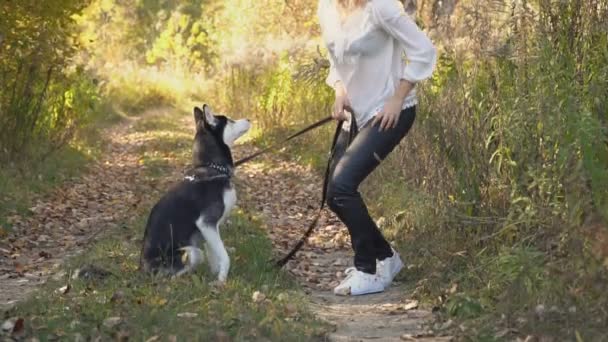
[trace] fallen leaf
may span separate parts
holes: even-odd
[[[159,297],[154,297],[150,300],[150,304],[154,306],[164,306],[169,301],[165,298]]]
[[[540,304],[535,307],[535,312],[539,319],[542,320],[544,317],[546,310],[544,305]]]
[[[292,303],[289,303],[285,305],[285,313],[287,317],[293,317],[297,315],[298,314],[298,310],[297,306]]]
[[[216,332],[214,341],[221,342],[226,342],[231,341],[230,337],[226,332],[222,330],[221,330],[216,331]]]
[[[266,299],[266,295],[258,291],[255,291],[252,296],[252,300],[256,303],[259,303],[265,300]]]
[[[110,302],[115,303],[124,301],[123,300],[125,295],[123,291],[121,290],[117,290],[112,296],[110,299]]]
[[[40,251],[39,254],[40,257],[43,258],[47,259],[51,258],[51,254],[45,251]]]
[[[15,262],[14,265],[15,272],[19,274],[19,275],[23,275],[23,274],[25,271],[25,266],[22,264],[18,262]]]
[[[177,316],[181,318],[193,318],[198,316],[198,314],[197,313],[185,312],[183,313],[178,313]]]
[[[69,282],[67,285],[63,286],[56,290],[56,293],[63,295],[67,294],[71,289],[71,285]]]
[[[128,331],[122,329],[115,333],[114,336],[114,341],[121,342],[127,342],[129,339],[129,335],[130,335]]]
[[[439,326],[438,330],[445,330],[451,327],[454,323],[454,321],[450,319],[449,320],[445,322]]]
[[[407,310],[412,310],[418,308],[419,302],[417,300],[414,300],[410,301],[404,305],[404,310],[409,311]]]
[[[1,327],[2,331],[6,333],[12,331],[12,330],[15,325],[16,318],[14,319],[9,319],[3,322],[2,326]]]
[[[516,331],[508,328],[506,329],[504,329],[496,333],[494,336],[497,339],[501,339],[505,337],[512,332]]]
[[[15,323],[14,328],[13,326],[12,333],[13,335],[22,333],[24,330],[24,319],[22,318],[18,318]]]
[[[103,321],[103,325],[108,328],[111,328],[115,326],[121,322],[123,318],[119,317],[108,317]]]
[[[430,331],[425,331],[427,332],[422,332],[413,334],[409,334],[409,333],[401,335],[400,338],[402,340],[410,341],[411,340],[417,341],[422,338],[434,337],[435,335]]]

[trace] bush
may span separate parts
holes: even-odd
[[[68,141],[78,123],[90,115],[96,102],[95,85],[80,69],[69,66],[77,48],[73,39],[74,26],[71,16],[81,10],[86,1],[78,0],[53,0],[42,3],[35,1],[5,2],[0,8],[0,15],[3,19],[0,25],[0,158],[4,160],[25,159],[34,153],[46,155]]]
[[[138,114],[145,109],[157,106],[181,104],[201,95],[206,84],[202,76],[176,70],[160,69],[154,66],[142,66],[127,61],[116,66],[97,70],[107,80],[103,82],[101,89],[107,101],[119,109],[130,115]]]
[[[438,296],[454,281],[463,281],[462,289],[488,306],[522,312],[540,300],[566,305],[576,303],[588,317],[601,317],[593,322],[606,322],[604,293],[608,274],[608,65],[608,1],[555,2],[540,0],[517,2],[491,2],[463,1],[453,21],[463,27],[442,27],[447,32],[463,32],[464,37],[445,35],[438,67],[432,80],[421,86],[417,123],[402,145],[364,185],[364,192],[374,205],[372,211],[387,218],[384,229],[390,237],[400,243],[410,263],[417,265],[422,281],[419,293]],[[273,63],[253,70],[240,66],[227,72],[216,85],[226,109],[232,112],[246,111],[255,116],[265,135],[317,119],[329,112],[332,93],[322,82],[326,71],[318,72],[306,81],[299,77],[306,61],[314,60],[314,53],[299,51],[301,59],[285,56]],[[300,140],[302,151],[318,155],[313,161],[322,161],[329,138],[326,130]],[[476,301],[462,294],[450,302],[453,313]],[[580,286],[575,295],[566,290],[570,281]]]

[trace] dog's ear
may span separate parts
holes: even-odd
[[[213,127],[217,125],[217,120],[213,113],[208,105],[204,104],[202,110],[198,107],[194,107],[194,118],[197,131],[203,129],[207,126]]]
[[[195,123],[197,130],[204,127],[203,123],[204,121],[204,116],[205,116],[202,110],[198,107],[194,107],[194,117]]]
[[[204,119],[205,121],[208,125],[212,126],[216,126],[217,122],[217,120],[214,115],[210,107],[206,104],[203,105]]]

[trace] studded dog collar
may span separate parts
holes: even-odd
[[[202,181],[207,181],[220,178],[226,178],[230,179],[233,175],[233,171],[232,167],[226,165],[222,165],[215,163],[206,163],[201,166],[192,169],[188,171],[184,178],[185,180],[193,182]]]

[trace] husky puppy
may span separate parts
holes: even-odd
[[[202,109],[194,107],[194,117],[196,132],[194,139],[192,167],[186,174],[183,180],[167,192],[152,209],[146,225],[140,262],[140,268],[149,272],[167,274],[177,276],[193,271],[204,259],[203,253],[198,244],[204,240],[206,254],[211,270],[218,275],[218,281],[222,282],[226,280],[230,265],[230,260],[220,236],[219,227],[226,218],[236,202],[236,193],[231,180],[234,166],[230,148],[237,139],[249,130],[251,124],[245,119],[235,121],[221,115],[214,115],[208,105],[204,105]]]

